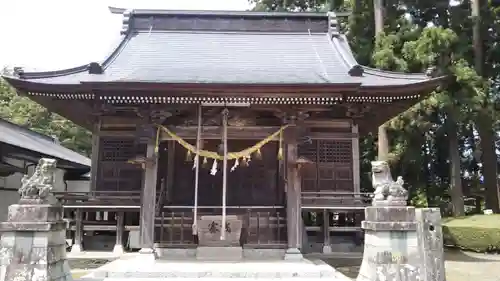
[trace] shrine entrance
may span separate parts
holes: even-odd
[[[258,139],[227,139],[227,149],[224,153],[224,140],[211,138],[199,140],[200,149],[207,153],[214,152],[220,155],[227,154],[226,173],[223,169],[223,159],[201,153],[196,159],[196,152],[186,148],[186,142],[196,147],[197,139],[169,140],[162,141],[159,146],[159,157],[157,195],[155,238],[157,247],[180,247],[210,244],[229,246],[276,247],[285,248],[287,239],[286,230],[285,192],[282,170],[283,161],[277,157],[281,143],[276,136],[271,141],[267,141],[256,150],[255,145],[263,141]],[[224,223],[229,231],[224,234],[228,237],[221,237],[221,227]],[[237,152],[238,157],[228,152]],[[251,151],[239,155],[243,151]]]
[[[228,207],[243,206],[272,206],[284,204],[284,189],[279,177],[279,162],[276,158],[278,147],[277,143],[273,142],[268,144],[261,149],[261,159],[253,158],[247,163],[240,163],[233,169],[234,161],[228,161],[226,203]],[[178,206],[193,206],[195,193],[195,173],[193,157],[188,155],[181,145],[175,144],[174,152],[175,156],[172,188],[168,190],[166,196],[170,199],[167,205]],[[212,176],[213,160],[201,159],[199,171],[198,202],[199,206],[209,206],[218,207],[222,206],[223,177],[221,161],[217,161],[216,173]],[[255,140],[228,140],[228,149],[232,151],[238,151],[255,144]],[[220,141],[214,140],[204,140],[204,150],[216,151],[220,145]],[[168,179],[167,169],[161,169],[157,170],[159,178]]]

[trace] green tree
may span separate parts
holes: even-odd
[[[3,79],[0,79],[0,117],[11,122],[30,129],[45,135],[56,138],[63,146],[88,156],[91,150],[91,133],[68,120],[56,114],[50,112],[45,108],[39,105],[25,97],[19,96],[15,93],[14,89],[7,84]]]
[[[321,10],[327,7],[332,10],[352,10],[351,15],[345,27],[352,48],[361,64],[373,66],[383,69],[410,72],[423,72],[429,66],[438,66],[441,74],[450,75],[449,83],[439,89],[428,98],[389,122],[388,132],[391,140],[391,162],[395,173],[404,175],[407,181],[415,203],[442,206],[452,200],[452,214],[459,215],[464,213],[463,198],[481,191],[477,180],[480,173],[488,174],[487,169],[492,166],[496,168],[496,155],[490,151],[495,142],[476,135],[481,121],[488,128],[491,136],[500,119],[495,113],[495,104],[499,108],[498,94],[500,87],[498,74],[500,53],[498,42],[499,21],[490,16],[483,16],[485,42],[489,43],[486,49],[487,61],[493,62],[489,67],[494,70],[480,77],[473,68],[474,60],[472,49],[472,25],[470,4],[467,0],[450,5],[448,0],[423,0],[385,1],[384,14],[385,33],[379,34],[375,41],[373,2],[356,0],[344,1],[282,1],[254,0],[259,10],[280,10],[299,11]],[[373,136],[367,136],[361,143],[362,169],[368,173],[370,160],[376,155]],[[490,145],[489,154],[477,157],[477,146]],[[496,186],[485,183],[487,198],[496,192]],[[496,203],[489,199],[486,205],[495,210]],[[364,176],[361,181],[368,185],[368,180]],[[494,170],[490,169],[489,175],[495,174]],[[478,165],[479,159],[483,164],[483,168]]]

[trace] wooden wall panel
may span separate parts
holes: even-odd
[[[324,191],[349,192],[353,192],[352,151],[352,140],[313,140],[309,143],[304,143],[299,145],[299,157],[304,157],[315,163],[306,165],[301,168],[302,186],[302,191]]]

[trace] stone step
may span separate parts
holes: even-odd
[[[128,280],[161,280],[173,278],[212,278],[223,279],[228,278],[235,279],[282,279],[286,278],[303,279],[328,279],[334,281],[353,281],[334,269],[334,268],[320,261],[311,261],[307,260],[297,261],[285,261],[281,260],[271,261],[248,261],[230,262],[200,261],[196,260],[190,261],[158,261],[141,263],[140,260],[131,259],[129,260],[118,260],[106,265],[106,269],[94,271],[88,278],[111,281]],[[91,280],[85,278],[81,280]]]

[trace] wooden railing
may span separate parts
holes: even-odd
[[[242,231],[240,242],[242,246],[249,247],[263,247],[267,248],[280,247],[284,247],[287,241],[286,230],[286,215],[284,206],[227,206],[227,212],[231,215],[236,215],[241,218],[243,222]],[[197,237],[192,233],[193,215],[193,207],[179,206],[166,206],[156,218],[155,241],[158,247],[193,246],[197,244]],[[198,216],[209,215],[216,213],[220,213],[221,206],[199,206]]]
[[[372,197],[371,193],[338,192],[324,191],[317,192],[301,192],[302,213],[305,230],[309,238],[313,238],[322,237],[323,250],[326,248],[331,248],[331,238],[340,235],[348,233],[348,237],[352,237],[352,241],[356,244],[362,243],[362,236],[361,222],[364,218],[364,209],[371,204]]]
[[[64,205],[67,208],[88,206],[90,208],[106,208],[107,206],[110,208],[114,208],[122,206],[135,206],[140,207],[141,191],[91,191],[89,192],[54,192],[54,194]]]
[[[95,191],[93,192],[56,192],[55,194],[64,204],[66,216],[71,222],[69,230],[75,234],[75,240],[80,242],[84,231],[115,231],[119,232],[139,230],[140,191],[125,192],[113,191]],[[331,236],[341,232],[350,232],[357,236],[361,231],[360,224],[363,219],[365,207],[371,203],[371,195],[367,193],[337,192],[313,192],[307,191],[301,193],[302,211],[306,232],[324,237],[324,244],[329,245]],[[242,246],[260,248],[285,247],[287,241],[286,224],[286,211],[284,206],[227,206],[227,215],[238,215],[242,220],[243,224],[240,242]],[[194,217],[193,206],[164,206],[155,217],[155,242],[158,247],[188,247],[197,245],[197,236],[192,234],[192,226]],[[198,206],[198,216],[206,215],[221,214],[221,206]],[[316,218],[313,223],[309,218],[313,213]],[[117,244],[123,243],[117,234]],[[124,217],[120,222],[119,217]]]
[[[371,203],[371,193],[340,192],[324,191],[320,191],[314,192],[306,191],[301,193],[301,205],[303,209],[318,209],[341,210],[356,210],[363,209]]]

